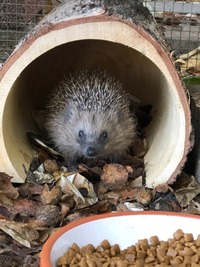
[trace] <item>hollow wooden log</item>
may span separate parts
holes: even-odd
[[[32,159],[32,149],[26,137],[27,130],[35,130],[35,125],[31,113],[44,107],[48,95],[50,91],[66,73],[73,69],[77,69],[89,67],[100,67],[105,68],[119,78],[129,92],[141,100],[143,105],[149,104],[153,106],[152,113],[153,119],[145,131],[148,148],[145,158],[146,174],[146,184],[149,188],[161,183],[172,183],[183,166],[186,160],[186,156],[190,147],[190,113],[185,93],[173,63],[169,55],[168,48],[162,33],[155,22],[147,8],[143,7],[140,1],[125,0],[127,1],[113,0],[79,1],[71,0],[58,7],[44,18],[37,27],[22,40],[2,68],[0,72],[0,169],[13,177],[13,181],[21,182],[25,180],[24,165],[27,169]]]

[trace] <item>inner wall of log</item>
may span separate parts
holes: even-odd
[[[42,109],[46,102],[49,91],[53,89],[58,83],[70,70],[98,67],[107,69],[110,73],[118,78],[129,92],[141,99],[144,104],[159,102],[161,92],[159,89],[162,83],[166,82],[158,68],[146,57],[137,51],[123,45],[111,42],[94,40],[81,40],[62,45],[55,48],[42,55],[33,62],[24,70],[20,76],[20,79],[26,81],[26,88],[30,88],[29,92],[31,101],[35,109]],[[41,95],[37,95],[39,91]],[[152,94],[146,92],[148,91]]]
[[[78,25],[62,28],[51,32],[34,40],[33,45],[26,48],[26,42],[19,58],[16,53],[16,60],[2,80],[8,78],[10,86],[9,92],[5,99],[3,114],[3,140],[8,158],[4,157],[8,173],[13,165],[14,169],[10,173],[21,177],[25,176],[22,163],[28,168],[33,154],[33,150],[26,137],[27,130],[36,130],[32,112],[44,108],[49,92],[69,70],[89,67],[104,67],[121,80],[127,90],[139,99],[143,105],[149,104],[153,105],[152,115],[153,119],[146,131],[148,149],[145,159],[147,177],[146,185],[151,187],[159,183],[166,182],[176,170],[185,153],[186,124],[184,110],[180,98],[184,96],[177,92],[176,86],[182,86],[173,78],[174,73],[170,73],[170,67],[174,71],[171,61],[164,55],[162,50],[158,51],[154,46],[134,29],[125,24],[117,22],[108,23],[107,27],[97,22],[98,26],[94,27],[95,23]],[[78,32],[70,28],[79,26]],[[8,90],[3,84],[4,91]],[[116,34],[120,29],[120,36]],[[15,72],[17,77],[12,77]]]

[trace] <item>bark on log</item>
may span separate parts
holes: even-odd
[[[28,167],[32,156],[32,151],[25,136],[27,131],[35,128],[31,112],[43,107],[49,92],[70,69],[98,66],[105,68],[118,77],[129,91],[143,102],[141,104],[153,104],[152,114],[154,118],[146,130],[148,150],[145,156],[146,170],[147,175],[146,180],[147,186],[151,187],[164,182],[172,183],[185,163],[187,153],[190,147],[190,113],[185,93],[173,63],[169,56],[164,37],[148,10],[141,5],[140,1],[100,0],[91,1],[87,0],[79,1],[71,0],[58,7],[52,12],[31,32],[21,41],[3,67],[0,73],[0,97],[1,101],[0,118],[0,168],[14,177],[12,181],[23,181],[25,176],[22,165]]]

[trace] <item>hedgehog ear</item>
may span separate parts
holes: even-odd
[[[71,104],[68,104],[65,109],[64,116],[65,114],[65,118],[66,120],[70,120],[74,113],[74,107],[73,109]]]
[[[117,118],[119,123],[123,121],[124,119],[123,112],[119,110],[117,113]]]

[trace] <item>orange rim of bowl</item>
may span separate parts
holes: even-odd
[[[40,267],[52,267],[51,260],[50,261],[51,250],[54,244],[59,237],[67,231],[76,227],[82,224],[84,224],[92,221],[106,218],[123,216],[136,215],[157,215],[174,216],[190,218],[199,219],[200,221],[200,216],[198,215],[189,214],[176,212],[158,211],[122,211],[120,212],[116,212],[101,214],[90,216],[85,218],[79,219],[64,226],[59,229],[48,238],[44,245],[40,254]]]

